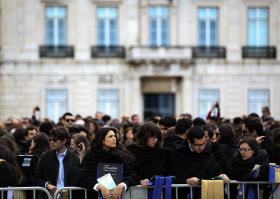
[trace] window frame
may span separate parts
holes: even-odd
[[[267,104],[262,105],[262,107],[265,106],[269,106],[270,108],[271,104],[271,90],[268,88],[249,88],[247,92],[247,97],[248,95],[247,100],[248,100],[247,103],[248,103],[247,106],[248,106],[247,111],[248,114],[255,112],[258,114],[261,114],[261,109],[258,113],[258,110],[257,112],[255,111],[251,111],[250,108],[252,106],[250,106],[252,102],[251,101],[251,91],[265,91],[267,94]],[[262,103],[258,101],[257,103],[259,104],[259,103],[263,104]]]
[[[219,46],[220,40],[219,26],[220,20],[220,10],[218,6],[199,6],[197,10],[198,32],[198,45],[200,46]],[[215,19],[216,25],[216,30],[215,28],[216,35],[215,40],[216,38],[216,43],[214,44],[215,45],[211,44],[211,30],[210,26],[211,18],[210,19],[208,15],[207,17],[203,19],[206,23],[205,34],[205,44],[202,44],[200,34],[201,36],[201,32],[200,23],[202,20],[200,17],[199,13],[200,9],[206,9],[206,11],[208,14],[210,9],[215,9],[217,15]]]
[[[207,115],[208,111],[210,111],[211,106],[216,102],[218,101],[220,105],[221,101],[221,90],[219,88],[215,87],[212,88],[198,88],[197,93],[197,113],[198,117],[201,117],[205,119]],[[206,110],[205,114],[204,116],[200,114],[201,110],[200,112],[200,105],[202,101],[201,101],[200,96],[200,92],[203,91],[213,91],[217,92],[217,100],[214,100],[212,104],[209,106],[209,110]],[[207,103],[210,103],[210,101],[207,101]]]
[[[149,46],[156,47],[160,46],[164,46],[165,47],[170,45],[170,7],[166,5],[150,5],[148,8],[148,38]],[[154,43],[153,39],[151,27],[151,21],[154,20],[156,21],[156,40]],[[166,20],[166,31],[165,29],[166,35],[166,43],[163,43],[163,34],[164,32],[162,28],[163,20]],[[159,13],[161,9],[167,9],[167,16],[157,14]],[[153,17],[150,15],[151,9],[156,9],[157,11],[156,17]]]
[[[55,46],[66,46],[68,42],[68,7],[65,5],[45,5],[44,10],[45,29],[45,43],[46,45]],[[53,44],[49,43],[48,34],[48,24],[47,9],[50,8],[61,8],[61,7],[65,9],[65,14],[64,18],[65,22],[64,33],[65,31],[64,40],[61,44],[59,41],[59,33],[57,33],[57,42],[54,41]],[[57,28],[57,30],[55,31],[59,32],[59,28]],[[57,21],[59,19],[56,18],[55,20]],[[57,23],[59,22],[55,22]],[[58,27],[58,25],[56,26]]]
[[[96,98],[97,104],[96,102],[97,111],[100,111],[106,114],[108,114],[113,118],[111,119],[116,119],[113,117],[115,116],[110,113],[104,112],[107,110],[101,110],[100,108],[101,106],[99,105],[103,103],[105,102],[109,102],[103,99],[105,98],[103,96],[102,100],[99,100],[100,98],[100,92],[110,92],[114,91],[116,95],[115,98],[116,96],[116,101],[114,102],[110,101],[110,106],[114,105],[113,103],[114,103],[118,104],[116,106],[116,118],[119,118],[120,112],[120,90],[117,88],[97,88],[96,94]],[[99,102],[101,101],[101,103]]]
[[[98,5],[96,8],[96,45],[99,46],[118,46],[120,38],[119,37],[120,26],[119,17],[119,7],[114,5],[110,6],[102,5]],[[111,32],[110,23],[110,19],[111,18],[107,17],[104,19],[105,21],[104,34],[105,32],[104,39],[104,44],[101,44],[99,36],[99,30],[100,32],[99,25],[99,21],[98,10],[101,9],[112,9],[112,8],[116,10],[116,14],[117,14],[115,18],[116,28],[115,36],[116,40],[115,43],[112,43],[110,37],[110,30]],[[106,29],[109,28],[108,30]],[[106,25],[107,23],[107,27]],[[107,34],[107,38],[106,36]]]
[[[248,46],[258,47],[269,46],[269,42],[270,28],[270,8],[267,6],[249,6],[247,9],[247,42]],[[266,9],[267,13],[266,21],[267,29],[266,41],[266,45],[260,45],[261,42],[259,37],[261,36],[255,35],[256,39],[256,44],[250,44],[250,27],[249,29],[250,23],[250,18],[249,13],[250,9],[255,9],[257,10]],[[257,26],[256,24],[256,30],[253,32],[256,32],[257,35],[258,33],[261,28],[257,28],[261,25]],[[256,20],[257,17],[255,17],[255,23],[259,24],[260,23],[260,19],[258,20]]]
[[[47,117],[53,120],[55,120],[56,118],[50,118],[48,113],[48,107],[49,103],[48,98],[48,92],[53,91],[64,91],[65,93],[65,97],[64,101],[65,105],[65,109],[64,113],[60,113],[60,114],[57,119],[60,119],[58,118],[61,116],[66,112],[68,112],[69,108],[69,89],[64,87],[60,87],[62,88],[46,88],[45,91],[45,113],[46,117]]]

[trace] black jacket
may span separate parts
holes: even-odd
[[[220,167],[215,158],[207,146],[204,151],[200,153],[192,152],[189,146],[190,145],[185,145],[185,147],[183,147],[177,150],[175,150],[170,153],[170,157],[169,161],[170,165],[170,174],[175,176],[176,178],[176,183],[181,183],[185,184],[187,179],[191,177],[196,177],[200,179],[210,179],[222,173]]]
[[[172,135],[174,136],[167,137],[164,141],[164,147],[165,147],[170,150],[174,150],[179,149],[185,146],[188,142],[177,135]]]
[[[13,167],[10,163],[6,162],[0,165],[0,187],[17,186],[18,186],[16,177],[15,172]]]
[[[228,138],[230,139],[226,139],[219,142],[217,143],[220,145],[221,149],[222,150],[224,154],[227,159],[227,162],[229,162],[233,156],[238,150],[238,146],[234,139],[232,138]]]
[[[229,171],[228,175],[231,180],[247,181],[254,180],[252,181],[268,180],[268,160],[267,153],[260,149],[256,155],[247,160],[243,160],[239,152],[235,153],[232,159],[231,160],[229,167]],[[261,170],[260,168],[259,176],[256,178],[250,175],[253,169],[256,164],[261,165],[262,165]]]
[[[278,166],[280,163],[280,148],[274,145],[274,144],[271,140],[266,137],[265,137],[263,141],[263,142],[260,143],[261,150],[262,149],[263,149],[267,152],[269,159],[270,162],[272,163],[276,163]]]
[[[44,187],[47,182],[49,182],[53,185],[56,186],[59,169],[59,162],[56,155],[56,151],[52,150],[51,150],[44,153],[39,160],[36,171],[37,184],[42,187]],[[74,186],[76,185],[77,175],[79,163],[79,157],[74,153],[69,150],[68,148],[63,162],[64,166],[64,185],[67,186]]]
[[[113,151],[106,151],[102,149],[96,149],[93,144],[91,149],[85,156],[80,167],[80,173],[81,171],[78,181],[78,186],[80,186],[88,189],[89,190],[93,190],[94,185],[97,183],[97,169],[98,163],[116,163],[123,164],[123,181],[128,187],[132,185],[136,185],[136,177],[135,175],[130,168],[130,166],[124,163],[124,161],[118,154]]]
[[[220,167],[223,173],[227,173],[228,169],[229,161],[228,161],[226,156],[223,150],[223,147],[218,143],[214,142],[213,144],[213,142],[209,144],[209,151],[210,149]]]
[[[140,180],[153,178],[152,177],[155,175],[167,175],[168,153],[167,149],[157,147],[153,148],[151,148],[147,146],[143,146],[135,144],[132,144],[128,146],[128,150],[134,155],[136,161],[133,170],[138,176],[139,177],[137,181],[139,182]]]

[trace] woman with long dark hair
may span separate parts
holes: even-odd
[[[152,123],[145,123],[140,128],[139,132],[136,134],[135,143],[128,146],[128,150],[134,155],[136,162],[133,171],[139,176],[138,181],[141,185],[146,186],[149,181],[148,179],[152,178],[155,175],[167,175],[167,165],[168,153],[167,149],[162,148],[162,143],[161,130],[156,124]]]
[[[1,178],[0,183],[0,187],[17,186],[20,184],[22,177],[20,169],[13,154],[11,152],[7,146],[1,145],[0,146],[0,174]]]
[[[131,169],[133,165],[133,158],[131,154],[125,149],[123,147],[120,142],[117,130],[114,128],[100,128],[97,133],[94,141],[91,146],[91,150],[86,154],[82,162],[81,167],[81,173],[80,177],[78,181],[78,185],[86,188],[90,191],[91,190],[100,191],[103,197],[103,198],[113,197],[114,199],[118,199],[121,195],[123,191],[127,189],[131,185],[136,185],[135,177]],[[116,182],[116,186],[112,192],[102,184],[97,182],[98,175],[97,167],[103,164],[117,164],[122,165],[123,170],[123,174],[121,182]],[[96,196],[97,192],[93,193],[90,193]]]
[[[217,139],[217,142],[226,159],[226,164],[228,165],[230,161],[233,156],[238,150],[238,145],[235,141],[235,131],[232,125],[228,123],[223,123],[225,124],[221,124],[216,130],[215,135]]]
[[[48,150],[50,149],[50,147],[49,140],[47,135],[43,133],[37,133],[33,138],[31,142],[31,144],[29,148],[29,154],[31,154],[35,156],[37,160],[38,161],[42,154],[43,153]]]

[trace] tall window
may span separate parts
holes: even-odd
[[[118,118],[119,114],[119,100],[118,91],[116,90],[107,90],[99,89],[97,93],[97,102],[98,102],[97,106],[97,110],[109,115],[113,118]]]
[[[218,8],[200,8],[198,9],[199,27],[199,45],[202,46],[214,46],[218,45]]]
[[[260,115],[262,114],[261,109],[262,111],[262,107],[267,106],[269,106],[270,97],[268,89],[250,89],[249,92],[249,100],[248,98],[249,104],[248,103],[249,109],[249,113],[256,113]]]
[[[204,118],[205,118],[208,112],[211,108],[219,99],[220,94],[218,89],[199,89],[198,94],[198,105],[199,117]]]
[[[118,12],[117,8],[111,7],[100,7],[98,8],[97,9],[97,44],[100,46],[113,46],[117,45],[118,41],[118,22],[117,24],[118,18]]]
[[[49,45],[65,45],[66,43],[66,8],[61,6],[59,7],[47,6],[46,9],[45,18],[46,16],[46,44]]]
[[[151,46],[167,46],[169,42],[169,19],[168,21],[169,16],[169,12],[167,7],[155,6],[149,8],[149,42]]]
[[[46,99],[45,97],[46,103],[46,116],[56,122],[58,122],[59,117],[61,117],[64,113],[68,111],[68,93],[66,89],[47,89],[46,92]]]
[[[268,31],[269,13],[269,9],[267,8],[249,8],[248,11],[248,44],[251,46],[267,46],[268,44]]]

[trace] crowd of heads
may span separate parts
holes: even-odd
[[[5,136],[4,137],[12,135],[17,144],[20,153],[27,153],[32,141],[36,135],[40,133],[45,134],[48,138],[52,137],[54,133],[53,129],[59,127],[64,127],[67,131],[70,137],[62,137],[67,139],[66,145],[70,146],[71,141],[69,138],[76,134],[84,136],[89,144],[94,140],[99,129],[105,127],[112,127],[117,129],[120,134],[119,140],[124,144],[128,144],[147,136],[153,132],[152,126],[140,128],[144,123],[150,122],[157,125],[160,129],[161,135],[160,141],[174,135],[184,135],[193,126],[202,128],[206,135],[206,138],[215,141],[219,140],[221,143],[225,140],[233,138],[237,141],[241,136],[248,135],[255,137],[266,135],[273,141],[280,142],[277,138],[273,138],[273,130],[279,127],[279,123],[272,118],[268,107],[263,107],[262,112],[262,116],[252,113],[245,117],[236,117],[231,120],[220,118],[215,116],[211,116],[206,119],[198,117],[193,119],[191,114],[180,114],[178,118],[171,116],[159,117],[161,116],[156,116],[145,121],[141,121],[139,115],[134,114],[129,117],[128,115],[123,115],[121,122],[117,119],[112,120],[110,116],[97,111],[94,117],[88,116],[84,118],[80,115],[74,116],[71,112],[64,113],[57,123],[47,119],[39,121],[35,118],[30,118],[26,117],[22,118],[8,118],[4,123],[0,124],[0,137]],[[58,138],[63,135],[58,134]],[[139,135],[135,136],[137,132]]]
[[[47,119],[40,121],[33,116],[30,118],[8,118],[4,123],[0,124],[0,158],[11,161],[14,165],[14,169],[18,172],[18,167],[15,162],[16,155],[21,154],[32,154],[41,153],[50,149],[57,150],[62,147],[68,147],[77,154],[81,151],[89,151],[92,146],[99,148],[106,146],[109,148],[124,148],[130,144],[133,143],[147,147],[164,147],[168,139],[173,136],[177,136],[186,141],[186,145],[189,145],[195,152],[200,153],[204,150],[207,144],[216,143],[227,143],[232,140],[240,149],[240,154],[245,158],[244,152],[251,150],[253,155],[257,153],[258,144],[262,142],[263,136],[270,140],[275,146],[280,147],[280,123],[272,118],[268,106],[262,109],[263,116],[252,113],[247,116],[240,117],[236,117],[231,120],[213,116],[204,119],[199,117],[193,118],[191,114],[181,114],[177,119],[173,116],[166,116],[164,117],[156,116],[145,121],[141,121],[140,116],[136,114],[129,116],[125,114],[120,122],[118,119],[112,120],[110,116],[97,111],[95,116],[91,116],[83,117],[79,115],[74,116],[71,112],[64,113],[57,123]],[[106,137],[110,134],[111,137]]]

